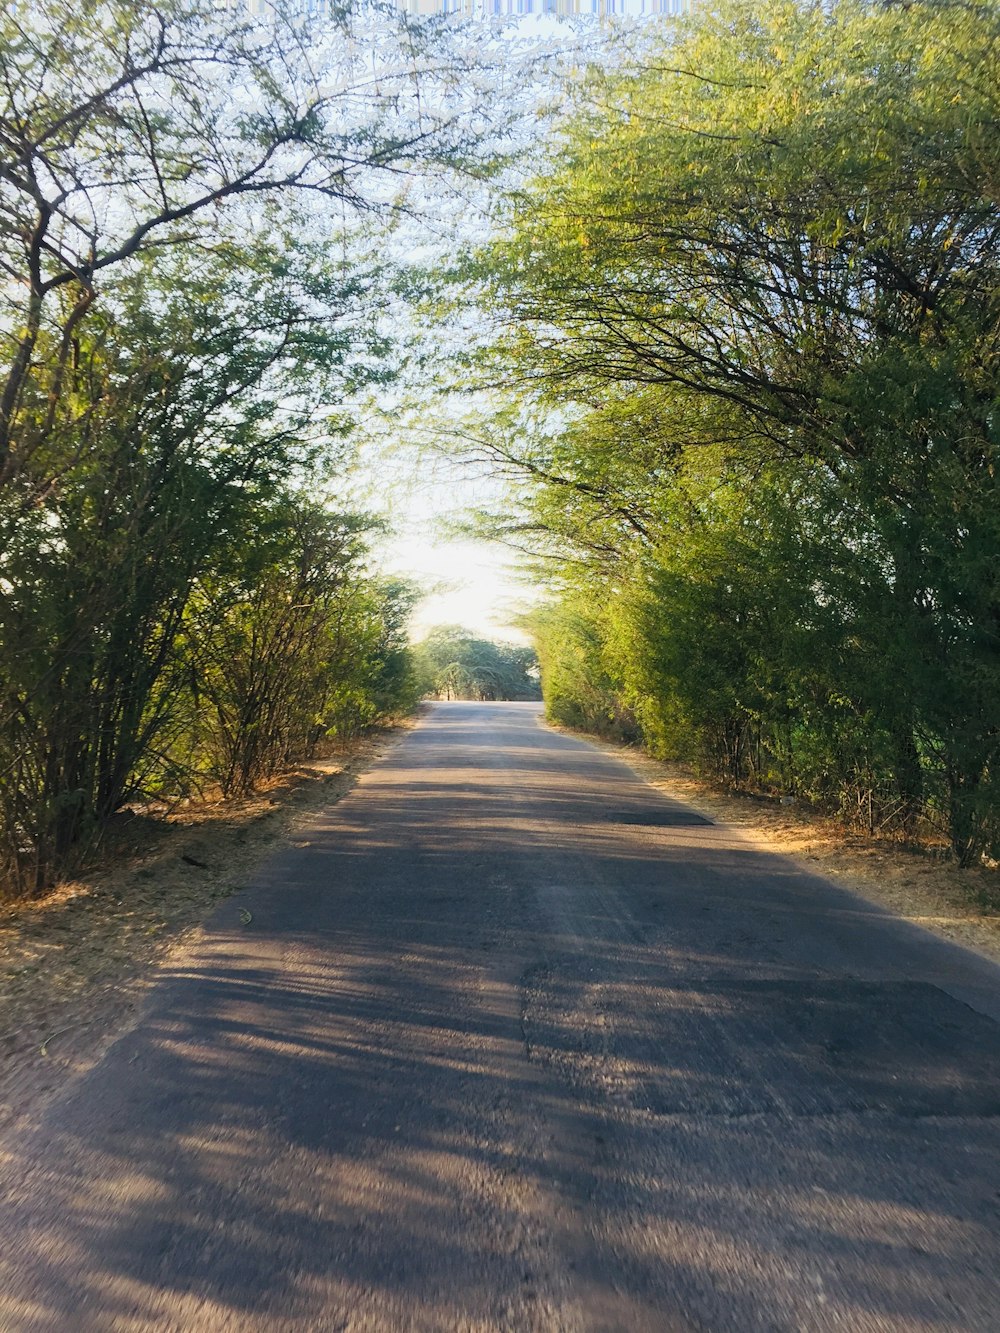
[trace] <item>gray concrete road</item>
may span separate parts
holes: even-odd
[[[1000,969],[895,920],[659,796],[623,766],[579,740],[545,730],[533,705],[439,705],[244,895],[223,905],[197,945],[158,982],[143,1020],[23,1138],[5,1144],[0,1174],[0,1328],[7,1330],[628,1330],[1000,1330]]]

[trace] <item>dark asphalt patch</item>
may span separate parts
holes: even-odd
[[[801,1058],[812,1077],[825,1078],[832,1074],[847,1083],[868,1109],[906,1116],[1000,1116],[1000,1026],[929,983],[867,983],[852,981],[822,981],[806,985],[790,982],[757,983],[757,1002],[773,1008],[801,1044]],[[752,993],[753,982],[744,987]]]
[[[1000,1117],[1000,1026],[926,982],[872,983],[847,980],[727,980],[656,989],[648,1012],[631,1011],[554,967],[543,995],[533,995],[525,1013],[525,1034],[532,1056],[556,1068],[574,1066],[575,1077],[609,1090],[612,1099],[657,1115],[741,1116],[770,1113],[792,1117],[874,1112],[901,1117]]]

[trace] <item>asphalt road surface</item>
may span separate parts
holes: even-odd
[[[894,919],[656,794],[628,769],[582,741],[544,729],[534,705],[438,705],[343,799],[266,868],[251,891],[224,904],[196,945],[161,977],[142,1020],[18,1142],[5,1144],[0,1173],[0,1327],[4,1330],[628,1330],[1000,1330],[1000,969]]]

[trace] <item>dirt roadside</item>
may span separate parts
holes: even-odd
[[[137,1019],[152,970],[196,931],[218,901],[240,891],[261,861],[289,839],[312,814],[339,799],[412,722],[352,743],[328,758],[298,766],[249,800],[194,805],[160,817],[133,815],[117,821],[107,867],[76,882],[64,884],[41,901],[0,906],[0,1131],[29,1123],[69,1080],[90,1066]]]
[[[907,846],[895,839],[851,832],[838,821],[798,804],[787,805],[767,798],[732,793],[696,776],[683,765],[656,760],[631,746],[587,737],[581,737],[628,764],[639,776],[666,795],[685,802],[709,818],[735,826],[759,848],[789,856],[806,871],[826,876],[870,901],[994,961],[1000,962],[1000,871],[985,868],[960,869],[943,846]]]

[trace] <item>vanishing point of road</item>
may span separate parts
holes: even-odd
[[[0,1145],[0,1329],[17,1333],[89,1330],[553,1331],[1000,1330],[1000,968],[892,917],[660,795],[596,747],[544,727],[534,704],[439,704],[237,898],[158,976],[141,1019],[18,1140]]]

